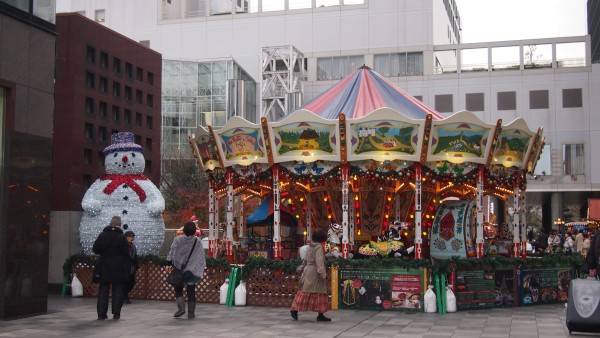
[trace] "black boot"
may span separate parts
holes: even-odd
[[[196,302],[194,301],[188,301],[188,319],[192,319],[195,318],[195,312]]]
[[[178,297],[176,297],[176,301],[178,309],[176,313],[173,316],[177,318],[182,316],[182,315],[186,313],[185,308],[185,303],[182,295]]]
[[[298,320],[298,311],[294,310],[290,310],[291,317],[295,320]]]
[[[323,313],[319,313],[317,319],[317,321],[329,322],[332,320],[329,318],[324,316]]]

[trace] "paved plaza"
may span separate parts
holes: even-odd
[[[0,321],[0,337],[221,337],[397,337],[539,337],[548,338],[569,336],[565,326],[564,304],[544,305],[540,306],[469,311],[445,314],[438,314],[342,310],[327,312],[333,321],[329,323],[315,322],[316,313],[300,313],[299,321],[292,321],[287,308],[252,307],[228,307],[221,305],[199,303],[196,310],[196,320],[176,319],[171,316],[176,310],[175,302],[162,301],[132,300],[134,304],[124,305],[120,321],[111,320],[97,321],[96,299],[63,297],[50,294],[47,314],[24,318]],[[573,337],[600,336],[574,333]]]

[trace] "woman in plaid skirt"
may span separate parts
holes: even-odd
[[[328,311],[329,307],[326,279],[327,275],[325,264],[325,256],[323,247],[323,243],[327,240],[327,234],[321,229],[315,229],[312,234],[312,241],[309,245],[301,265],[296,270],[302,274],[300,280],[301,288],[297,293],[293,301],[290,313],[294,320],[298,320],[298,312],[307,311],[313,311],[318,312],[317,321],[324,321],[328,322],[332,320],[323,314]]]

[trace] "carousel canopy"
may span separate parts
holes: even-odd
[[[273,214],[273,204],[272,197],[269,197],[251,214],[246,218],[246,224],[249,226],[257,225],[269,221]],[[280,206],[280,220],[282,224],[292,225],[295,223],[293,217],[290,213],[285,210],[283,206]]]
[[[410,118],[417,119],[425,119],[427,114],[432,114],[434,121],[443,119],[442,115],[427,106],[420,101],[404,91],[367,66],[363,66],[355,71],[350,75],[301,107],[300,109],[308,110],[326,119],[337,119],[340,113],[345,113],[348,118],[360,118],[379,108],[388,107],[393,109]]]

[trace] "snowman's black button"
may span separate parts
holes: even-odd
[[[126,188],[124,189],[128,188],[128,185],[127,184],[123,184],[123,188]]]
[[[129,199],[128,196],[124,196],[123,199],[127,201]]]
[[[123,210],[122,213],[123,215],[127,215],[128,213],[128,211],[127,210]]]

